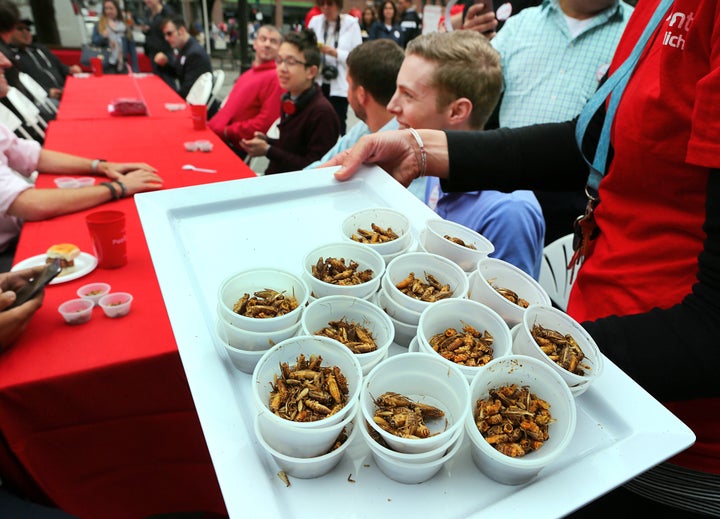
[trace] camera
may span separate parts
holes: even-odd
[[[337,67],[330,65],[326,65],[322,67],[322,75],[325,80],[330,81],[338,77],[339,73]]]

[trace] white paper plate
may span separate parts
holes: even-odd
[[[77,279],[86,275],[91,272],[96,268],[98,261],[96,257],[85,252],[81,252],[74,262],[74,266],[65,268],[59,275],[52,280],[49,284],[58,284]],[[11,270],[15,271],[42,265],[46,263],[47,254],[41,254],[26,259],[16,264]]]

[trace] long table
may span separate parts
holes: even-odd
[[[227,513],[186,379],[138,214],[132,197],[104,204],[101,208],[123,210],[127,218],[128,265],[114,270],[96,269],[81,278],[47,286],[44,302],[20,340],[0,357],[0,474],[3,484],[35,500],[49,502],[80,518],[139,518],[167,512],[205,511],[223,515]],[[188,111],[181,117],[102,117],[98,119],[58,119],[49,125],[45,148],[115,161],[146,161],[157,168],[167,189],[255,176],[245,164],[210,131],[194,131]],[[84,217],[97,208],[43,221],[25,223],[17,250],[16,262],[44,253],[52,243],[73,242],[84,252],[94,253]],[[109,319],[96,307],[88,324],[67,326],[56,309],[62,302],[76,297],[76,290],[87,282],[107,281],[114,291],[128,291],[135,296],[130,314],[120,319]],[[124,79],[117,77],[70,81],[60,108],[69,114],[80,101],[97,106]],[[209,139],[215,147],[210,153],[184,151],[184,141]],[[184,163],[215,169],[218,173],[201,173],[180,169]],[[54,187],[52,174],[40,173],[36,187]],[[95,82],[104,90],[85,88]]]
[[[171,111],[166,108],[165,104],[185,104],[185,101],[160,78],[151,74],[142,73],[130,75],[104,75],[100,77],[89,75],[67,78],[56,120],[94,120],[116,118],[108,110],[108,105],[114,100],[120,98],[135,98],[144,100],[148,109],[150,118],[165,118],[189,120],[189,108],[176,111]]]

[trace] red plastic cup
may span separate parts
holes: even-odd
[[[103,64],[102,59],[97,57],[92,57],[94,58],[90,58],[90,64],[92,71],[95,76],[102,76],[103,74]]]
[[[122,211],[107,210],[90,213],[86,218],[86,222],[93,242],[95,253],[98,259],[98,267],[109,269],[121,267],[127,264],[126,231],[126,224],[125,215]]]
[[[193,126],[195,130],[206,130],[207,112],[207,105],[190,105],[192,121],[193,121]]]

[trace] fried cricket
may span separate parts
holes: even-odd
[[[331,338],[346,345],[353,353],[357,354],[366,353],[377,350],[377,345],[372,335],[372,332],[363,326],[354,322],[348,322],[344,317],[337,321],[330,321],[327,327],[317,330],[314,334]]]
[[[586,364],[581,364],[585,356],[582,350],[574,338],[569,334],[564,335],[555,330],[545,328],[537,323],[533,325],[531,332],[534,339],[544,353],[553,361],[568,371],[581,376],[585,375],[585,370],[592,369]]]
[[[409,276],[395,285],[399,290],[410,297],[427,302],[435,302],[452,296],[454,292],[451,288],[449,284],[442,284],[431,274],[425,273],[426,282],[416,278],[414,272],[410,272]]]
[[[414,401],[400,394],[392,392],[387,392],[374,399],[377,408],[374,415],[374,422],[382,429],[392,434],[403,438],[416,439],[427,438],[434,435],[426,424],[426,419],[438,419],[444,417],[444,412],[436,407]]]
[[[443,333],[437,334],[429,339],[430,346],[444,358],[461,365],[468,366],[483,366],[492,360],[494,351],[492,345],[494,341],[493,336],[486,330],[481,333],[469,324],[465,324],[461,331],[451,328],[446,329]]]
[[[358,271],[359,264],[351,259],[347,265],[344,258],[336,258],[330,257],[323,259],[321,256],[313,267],[312,265],[312,276],[327,283],[346,286],[362,284],[371,280],[374,274],[371,268],[363,271]]]
[[[395,240],[399,238],[398,234],[393,231],[391,227],[383,228],[374,223],[371,223],[371,230],[360,228],[357,229],[357,234],[352,234],[351,239],[358,242],[368,244],[374,244],[383,243]]]
[[[286,296],[284,291],[280,292],[275,290],[266,288],[265,290],[254,292],[253,297],[246,293],[237,301],[233,307],[233,311],[238,314],[248,317],[259,318],[270,318],[286,314],[292,311],[298,307],[298,300],[293,296]]]

